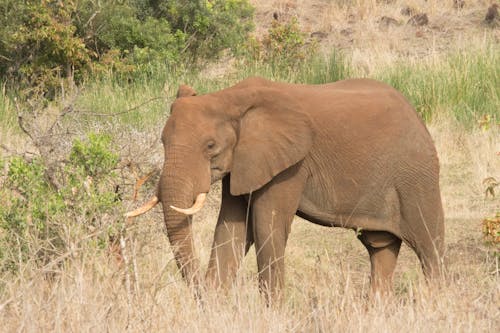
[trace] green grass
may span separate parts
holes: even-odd
[[[138,128],[145,128],[165,118],[169,111],[167,106],[173,99],[180,84],[192,85],[199,94],[210,93],[230,86],[250,76],[260,76],[279,81],[318,84],[335,81],[349,77],[350,70],[342,56],[336,52],[328,57],[314,57],[305,60],[300,66],[282,70],[283,66],[278,67],[262,63],[242,63],[236,66],[236,72],[227,75],[222,78],[210,78],[184,68],[170,68],[162,65],[158,65],[145,73],[137,74],[130,78],[114,76],[102,77],[86,84],[82,93],[77,102],[77,109],[82,110],[87,120],[104,121],[111,119],[105,115],[120,115],[112,120],[132,125]],[[133,108],[133,111],[125,112]]]
[[[463,52],[455,54],[429,62],[421,62],[413,65],[402,64],[393,68],[386,68],[375,77],[386,82],[402,92],[410,101],[426,121],[430,120],[436,112],[443,109],[450,112],[459,121],[466,124],[472,124],[482,116],[487,114],[500,119],[500,64],[499,60],[500,48],[492,46],[478,52]]]
[[[15,105],[13,99],[8,96],[4,88],[0,92],[0,129],[4,129],[11,128],[16,126],[16,120]],[[4,86],[0,81],[0,84],[3,88]]]
[[[105,122],[109,121],[133,124],[139,128],[149,126],[157,120],[157,116],[165,112],[166,106],[163,97],[162,87],[157,86],[156,81],[136,83],[132,83],[124,85],[116,85],[106,80],[92,83],[87,86],[84,93],[77,100],[77,109],[82,111],[87,122]]]
[[[406,96],[427,122],[438,112],[445,110],[462,123],[472,125],[485,114],[500,120],[500,75],[499,48],[493,45],[482,50],[474,52],[460,52],[428,61],[424,61],[414,64],[401,64],[391,68],[385,68],[371,77],[391,84]],[[246,62],[236,65],[236,70],[221,78],[212,78],[203,76],[185,69],[172,69],[161,67],[135,79],[130,83],[125,80],[118,80],[112,77],[88,84],[85,92],[79,100],[80,105],[91,112],[100,113],[117,113],[129,109],[157,96],[164,96],[164,83],[168,86],[167,102],[172,100],[179,84],[190,84],[201,94],[216,91],[232,85],[246,77],[258,75],[272,80],[299,83],[318,84],[336,81],[354,76],[354,71],[350,66],[348,60],[338,52],[334,52],[329,56],[317,56],[306,59],[298,66],[286,68],[271,64]],[[125,122],[140,125],[144,122],[148,123],[163,119],[168,111],[166,103],[162,100],[155,100],[122,117]]]
[[[329,56],[316,55],[304,60],[299,65],[286,67],[285,64],[251,63],[245,63],[240,66],[237,76],[242,79],[249,76],[261,76],[273,80],[297,83],[318,84],[333,82],[347,78],[352,75],[352,71],[343,55],[337,51],[333,51]]]
[[[337,52],[332,52],[330,56],[317,56],[306,59],[298,65],[290,67],[259,62],[241,62],[236,65],[234,70],[222,77],[211,78],[184,67],[169,67],[160,64],[152,65],[141,72],[130,76],[110,74],[88,80],[83,86],[76,103],[76,109],[80,111],[82,122],[91,125],[108,122],[130,125],[138,129],[148,128],[152,125],[165,120],[168,115],[168,106],[175,96],[179,84],[190,84],[201,94],[216,91],[232,85],[246,77],[258,75],[272,80],[290,82],[314,84],[332,82],[354,76],[354,71],[345,57]],[[402,92],[410,101],[427,122],[437,113],[444,109],[462,123],[473,124],[486,113],[496,119],[500,119],[499,113],[500,69],[498,46],[491,46],[476,52],[459,52],[452,55],[414,64],[402,64],[389,68],[383,68],[371,77],[386,82]],[[16,127],[16,113],[13,98],[16,94],[3,91],[0,95],[0,128]]]
[[[133,126],[137,129],[145,129],[165,120],[169,112],[169,104],[175,97],[179,84],[187,84],[193,86],[199,94],[210,93],[230,86],[247,77],[256,75],[279,81],[317,84],[335,81],[348,77],[350,71],[342,56],[334,52],[330,57],[313,57],[304,61],[300,66],[282,70],[283,66],[277,67],[262,63],[242,63],[236,66],[236,71],[221,78],[211,78],[192,71],[188,68],[174,68],[159,64],[151,67],[146,71],[129,76],[121,75],[109,75],[89,80],[84,85],[76,102],[76,109],[80,111],[82,123],[92,127],[93,124],[110,122]]]

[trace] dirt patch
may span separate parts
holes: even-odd
[[[342,50],[348,54],[365,58],[364,62],[393,61],[434,56],[447,53],[453,50],[469,48],[472,43],[481,43],[486,38],[491,39],[497,44],[500,40],[500,30],[493,24],[485,24],[485,16],[491,3],[487,1],[476,0],[466,1],[412,0],[402,1],[334,1],[316,0],[310,1],[286,0],[250,0],[256,8],[255,18],[256,26],[255,36],[259,37],[264,35],[274,19],[285,21],[293,17],[297,18],[302,29],[310,36],[317,36],[319,48],[325,52],[330,52],[333,48]],[[495,16],[492,9],[490,16]],[[370,73],[370,66],[365,65]],[[492,22],[498,21],[498,16]]]

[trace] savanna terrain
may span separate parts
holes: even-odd
[[[195,70],[180,66],[159,66],[131,80],[122,75],[104,75],[75,84],[63,84],[54,99],[23,99],[3,80],[0,102],[0,327],[4,332],[124,332],[499,332],[500,328],[500,247],[483,234],[483,219],[500,214],[500,142],[500,18],[484,21],[492,1],[412,0],[265,1],[253,0],[255,28],[248,39],[256,42],[246,56],[225,54]],[[160,135],[179,84],[187,83],[201,93],[219,90],[253,74],[288,82],[321,83],[349,77],[371,77],[388,83],[403,91],[425,120],[436,145],[441,167],[441,187],[445,216],[446,238],[445,274],[439,287],[427,285],[415,254],[406,245],[402,246],[394,279],[394,294],[382,300],[368,300],[370,264],[368,254],[352,230],[320,227],[296,217],[286,249],[286,296],[281,306],[268,307],[258,292],[255,255],[252,249],[243,264],[234,287],[226,292],[205,291],[201,300],[195,299],[178,271],[164,229],[161,208],[128,222],[122,213],[140,205],[154,193],[163,159]],[[207,263],[220,201],[220,183],[215,183],[203,210],[193,218],[194,240],[203,268]],[[272,55],[288,44],[287,54]],[[278,40],[278,48],[268,46]]]

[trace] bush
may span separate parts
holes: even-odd
[[[242,79],[249,76],[262,76],[272,80],[309,84],[324,84],[348,78],[353,74],[349,63],[341,53],[333,48],[328,55],[317,53],[317,40],[307,38],[307,34],[302,31],[296,17],[288,21],[282,21],[274,20],[271,26],[262,39],[250,38],[245,45],[243,56],[238,63],[239,67],[239,75]]]
[[[296,68],[305,60],[312,57],[315,52],[315,41],[307,41],[306,33],[302,31],[296,18],[290,20],[285,22],[274,20],[266,35],[260,40],[253,38],[247,43],[247,47],[251,60],[260,62],[269,63],[279,71],[285,70],[289,67]]]
[[[113,172],[112,170],[116,165],[118,161],[118,155],[110,151],[108,148],[111,142],[111,137],[107,135],[99,135],[94,133],[88,134],[88,142],[83,141],[78,139],[74,141],[70,157],[71,166],[81,168],[78,173],[94,177],[109,176]]]
[[[140,9],[136,5],[134,1],[108,2],[99,3],[84,1],[85,6],[81,5],[78,9],[79,19],[75,23],[79,35],[86,36],[85,41],[88,51],[92,54],[94,70],[103,70],[111,69],[115,71],[132,71],[142,64],[152,61],[163,61],[169,63],[179,61],[180,54],[186,40],[186,36],[174,33],[167,19],[141,15]],[[113,58],[113,63],[109,62],[109,58]],[[113,67],[109,68],[110,63]]]
[[[53,88],[59,85],[59,78],[80,74],[90,60],[90,56],[83,39],[75,34],[76,29],[72,22],[72,5],[65,6],[60,2],[46,0],[42,1],[24,1],[0,0],[0,54],[0,75],[16,79],[26,86],[35,87],[46,92],[53,92]]]
[[[80,239],[79,234],[95,233],[95,236],[87,238],[102,245],[106,244],[111,234],[115,232],[114,228],[101,219],[112,210],[119,199],[112,182],[117,178],[113,171],[118,162],[118,155],[110,150],[110,137],[91,133],[87,141],[75,140],[68,162],[57,176],[62,178],[61,188],[54,188],[46,175],[47,169],[39,158],[29,161],[19,157],[15,157],[1,163],[8,163],[8,170],[3,188],[0,192],[0,270],[16,270],[20,262],[31,260],[36,264],[44,265],[55,257],[72,250],[74,243]]]
[[[79,83],[91,71],[101,73],[109,70],[127,73],[144,69],[146,64],[157,62],[176,64],[183,62],[195,63],[201,60],[213,59],[226,49],[236,51],[252,28],[253,9],[247,0],[223,0],[205,1],[171,0],[167,1],[145,0],[100,1],[82,0],[77,2],[56,0],[28,1],[0,0],[0,74],[21,83],[26,87],[35,87],[53,97],[61,83],[60,78],[69,78]]]
[[[210,59],[218,56],[221,51],[229,49],[235,53],[246,39],[247,35],[253,28],[253,8],[247,0],[216,0],[212,1],[200,0],[177,0],[165,1],[151,0],[146,12],[150,15],[167,20],[171,25],[173,31],[187,39],[184,45],[188,57],[193,60]]]

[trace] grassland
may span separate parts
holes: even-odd
[[[178,272],[162,224],[162,214],[158,209],[127,227],[123,234],[125,263],[117,259],[115,250],[95,246],[89,233],[77,226],[87,220],[85,215],[67,215],[65,225],[80,231],[68,234],[64,251],[43,266],[35,265],[32,259],[20,260],[18,272],[4,272],[0,277],[0,327],[7,332],[71,331],[260,332],[422,332],[494,332],[500,330],[500,263],[492,248],[484,245],[480,221],[500,210],[500,196],[486,198],[483,180],[488,177],[500,178],[500,78],[498,29],[481,26],[480,15],[487,1],[468,1],[465,9],[454,11],[451,0],[441,7],[439,1],[360,1],[314,2],[324,15],[318,17],[317,8],[292,1],[253,2],[258,6],[259,29],[265,29],[268,16],[277,8],[286,15],[298,15],[305,29],[331,31],[322,45],[326,55],[309,60],[293,71],[278,71],[266,64],[241,65],[237,62],[213,65],[200,73],[160,67],[130,82],[124,82],[115,77],[106,77],[85,83],[76,98],[75,109],[63,122],[71,133],[66,139],[85,136],[89,131],[110,133],[124,164],[131,161],[138,166],[140,176],[160,167],[163,159],[159,133],[168,115],[168,107],[180,83],[189,83],[201,93],[218,90],[253,74],[290,82],[321,83],[353,76],[370,77],[386,81],[403,91],[424,117],[436,144],[441,165],[441,187],[446,219],[446,275],[440,288],[425,285],[417,258],[407,246],[402,247],[394,280],[394,295],[384,300],[368,301],[369,269],[368,255],[351,230],[318,227],[298,218],[294,222],[286,253],[286,297],[281,307],[265,307],[257,289],[255,255],[251,252],[245,259],[235,287],[225,293],[206,292],[201,302],[194,299]],[[0,158],[36,149],[17,126],[16,93],[2,90],[0,97],[0,142],[6,149],[0,148]],[[220,184],[214,184],[206,206],[194,219],[194,238],[203,267],[207,264],[219,202]],[[383,15],[390,15],[403,22],[400,8],[407,3],[427,12],[436,25],[449,28],[448,35],[438,29],[421,28],[427,39],[415,36],[417,29],[403,25],[383,30],[376,21]],[[129,171],[123,173],[123,204],[111,213],[96,217],[102,230],[124,222],[121,214],[134,204],[131,199],[134,175]],[[346,27],[349,15],[355,15],[353,43],[338,32]],[[71,98],[73,91],[68,91],[48,108],[59,111]],[[154,176],[141,191],[139,201],[144,200],[154,188]],[[47,244],[32,244],[34,258],[37,250]],[[442,19],[454,13],[445,26]]]

